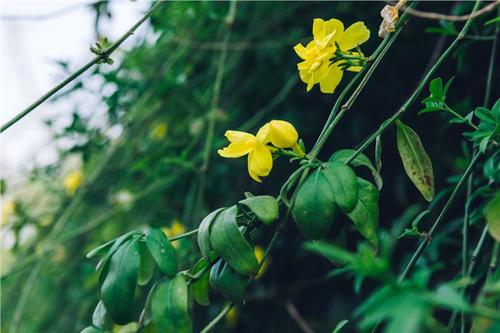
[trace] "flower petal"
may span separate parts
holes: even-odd
[[[262,143],[265,144],[269,142],[270,142],[270,123],[266,123],[265,125],[260,128],[256,136],[257,140]]]
[[[310,53],[310,51],[300,43],[296,45],[295,45],[293,49],[294,49],[297,54],[301,59],[306,60]]]
[[[270,136],[270,140],[273,145],[278,148],[288,148],[292,147],[296,144],[298,139],[298,135],[297,131],[294,126],[290,123],[282,120],[272,120],[269,124],[270,130],[269,132]]]
[[[325,79],[323,79],[320,83],[320,88],[321,92],[326,93],[333,93],[340,82],[342,78],[343,74],[343,71],[339,67],[335,65],[330,65],[332,66],[329,66],[330,71],[329,72]]]
[[[360,45],[368,40],[370,36],[370,32],[367,28],[363,22],[360,21],[353,24],[346,29],[342,37],[339,41],[339,44],[342,51],[347,51],[354,48],[359,45]]]
[[[320,43],[326,38],[328,39],[326,42],[333,46],[334,46],[333,40],[337,40],[340,39],[344,31],[344,27],[342,22],[336,19],[332,19],[325,21],[321,19],[314,19],[313,24],[313,35],[315,40]]]
[[[261,182],[260,177],[269,175],[273,165],[273,160],[271,152],[268,147],[263,144],[259,143],[256,145],[256,149],[250,152],[248,158],[248,171],[250,176],[257,182]]]
[[[237,131],[232,131],[228,130],[230,131],[226,131],[225,135],[231,143],[230,145],[222,149],[219,149],[218,152],[220,156],[228,158],[235,158],[243,156],[249,153],[254,150],[257,142],[256,138],[251,134],[245,132]]]

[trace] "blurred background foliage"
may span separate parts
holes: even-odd
[[[293,44],[309,39],[313,18],[339,18],[347,25],[362,20],[373,33],[363,49],[367,55],[378,45],[377,33],[383,2],[238,2],[231,31],[219,98],[214,101],[214,85],[229,5],[224,2],[181,2],[168,3],[151,20],[151,36],[139,45],[114,57],[114,64],[96,66],[91,74],[102,81],[97,108],[106,110],[105,117],[97,120],[80,115],[78,105],[66,111],[73,114],[72,122],[62,129],[54,129],[54,141],[65,143],[57,163],[33,169],[22,188],[10,188],[8,178],[2,182],[3,205],[2,228],[14,241],[2,250],[2,332],[19,332],[76,332],[88,325],[98,299],[97,282],[93,261],[85,258],[85,252],[130,230],[156,225],[171,236],[196,228],[204,215],[218,207],[231,205],[242,198],[244,192],[275,195],[296,166],[280,159],[269,177],[259,184],[249,179],[244,160],[223,160],[215,152],[227,143],[223,135],[227,128],[253,132],[270,119],[284,119],[294,124],[308,149],[313,146],[338,93],[324,96],[317,88],[308,93],[298,77]],[[324,279],[333,266],[326,260],[302,249],[303,238],[290,222],[280,238],[263,277],[249,289],[245,305],[232,310],[225,323],[218,326],[217,332],[301,332],[290,316],[290,306],[294,306],[317,332],[330,332],[340,320],[350,318],[353,311],[377,287],[372,281],[354,285],[350,277],[343,276]],[[449,23],[412,18],[384,59],[358,100],[332,136],[320,157],[326,159],[336,149],[354,147],[400,106],[438,53],[453,38]],[[416,117],[421,105],[415,105],[404,120],[419,133],[433,162],[438,194],[449,193],[449,187],[466,167],[470,152],[461,135],[461,128],[448,124],[444,115],[436,114]],[[425,207],[424,201],[405,175],[395,145],[395,130],[390,130],[382,137],[384,186],[380,200],[380,228],[395,236]],[[457,76],[448,94],[448,102],[464,115],[483,103],[491,41],[467,39],[438,72],[444,80]],[[433,271],[430,285],[452,278],[460,269],[460,225],[464,204],[459,202],[453,206],[445,225],[419,263],[419,267]],[[353,250],[361,238],[345,223],[338,222],[328,238]],[[401,272],[417,242],[409,238],[398,243],[391,257],[391,270]],[[445,13],[463,14],[470,11],[471,3],[434,2],[422,4],[421,9]],[[189,269],[198,255],[192,239],[178,241],[180,268]],[[217,305],[206,308],[194,306],[194,326],[198,329],[219,311]],[[493,35],[493,25],[486,31],[482,23],[493,16],[486,15],[473,23],[472,34]],[[478,211],[469,237],[475,241],[483,228]],[[85,75],[59,98],[67,98],[73,90],[87,90]],[[106,14],[106,1],[95,4],[97,30],[100,15]],[[256,243],[265,246],[272,232],[259,231]],[[490,257],[480,258],[479,265],[486,266]],[[212,137],[207,127],[210,121],[215,125]],[[496,72],[492,82],[499,82]],[[351,324],[345,331],[355,330]],[[488,240],[487,249],[494,243]]]

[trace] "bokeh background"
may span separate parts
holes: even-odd
[[[248,178],[245,160],[222,160],[215,151],[227,143],[223,135],[227,128],[253,132],[270,119],[283,119],[294,123],[307,148],[313,145],[338,94],[325,95],[314,89],[308,94],[295,69],[298,58],[291,47],[310,38],[313,18],[339,18],[347,25],[363,20],[373,34],[362,50],[368,55],[378,46],[381,2],[238,2],[218,100],[213,106],[214,84],[229,8],[228,2],[170,2],[112,55],[115,64],[96,66],[2,135],[2,228],[1,235],[2,295],[2,332],[77,332],[89,324],[98,298],[95,262],[84,257],[89,250],[130,230],[157,225],[171,236],[195,228],[206,213],[241,199],[244,192],[275,195],[297,165],[281,159],[261,185]],[[2,124],[92,57],[88,47],[102,35],[114,42],[152,5],[148,1],[3,2],[1,16]],[[302,250],[303,239],[292,222],[288,224],[276,247],[264,276],[249,289],[247,301],[216,331],[255,332],[302,332],[289,313],[291,303],[317,332],[330,332],[337,322],[346,318],[374,287],[370,282],[355,285],[350,277],[321,278],[333,268],[328,261]],[[426,69],[451,41],[450,25],[413,17],[388,53],[363,92],[319,156],[324,159],[337,149],[355,147],[404,102]],[[458,128],[450,126],[442,114],[416,115],[421,106],[416,102],[404,121],[418,132],[433,162],[437,189],[443,191],[465,167],[469,152]],[[446,80],[456,75],[448,100],[463,115],[482,105],[491,41],[466,40],[436,74]],[[381,193],[381,230],[399,230],[426,205],[405,175],[395,145],[395,132],[391,129],[382,136],[384,188]],[[462,203],[452,208],[447,226],[447,252],[439,251],[433,244],[420,264],[425,266],[440,259],[452,266],[459,266],[460,237],[453,217],[462,214]],[[360,238],[340,216],[329,238],[353,249]],[[471,3],[427,2],[420,6],[429,11],[461,14],[470,11]],[[197,256],[196,247],[188,238],[177,243],[182,267],[190,268]],[[399,243],[392,265],[399,273],[416,241],[409,239]],[[217,296],[214,307],[193,309],[195,327],[199,328],[217,313]],[[265,246],[271,234],[271,229],[258,233],[256,243]],[[214,137],[206,136],[209,119],[215,119]],[[476,22],[471,31],[478,34],[483,25]],[[344,86],[352,73],[347,73],[339,89]],[[470,233],[473,240],[478,234],[479,226]],[[498,72],[493,81],[498,89]]]

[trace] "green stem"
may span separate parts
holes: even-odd
[[[48,99],[68,84],[74,80],[93,66],[101,62],[106,59],[129,37],[134,34],[135,30],[151,16],[156,11],[167,1],[158,1],[154,6],[122,36],[106,50],[97,56],[60,83],[53,88],[25,109],[19,113],[0,127],[0,133],[2,133],[14,124],[31,112]]]
[[[487,226],[485,225],[482,232],[479,240],[473,252],[468,269],[467,276],[471,277],[474,270],[478,260],[481,251],[485,243],[488,230]]]
[[[225,316],[234,305],[234,304],[235,303],[231,302],[227,304],[215,318],[200,331],[200,333],[206,333],[208,332],[215,327],[220,320]]]
[[[447,212],[465,184],[468,178],[473,171],[476,165],[479,160],[481,154],[478,151],[473,157],[468,167],[453,190],[453,191],[442,209],[440,213],[428,232],[425,238],[423,239],[413,255],[399,279],[401,281],[405,279],[414,267],[416,263],[424,251],[430,243],[437,229],[443,220]]]
[[[498,35],[500,31],[500,23],[496,23],[494,38],[492,46],[490,60],[488,70],[486,85],[486,91],[483,104],[484,107],[488,108],[490,102],[492,87],[495,62],[498,44]],[[500,6],[497,10],[497,16],[500,16]]]
[[[479,130],[479,127],[478,127],[468,119],[467,119],[452,109],[447,105],[445,104],[444,106],[446,111],[447,111],[452,114],[456,117],[460,119],[465,123],[470,126],[475,130]]]
[[[194,229],[190,231],[173,237],[169,237],[168,240],[172,242],[173,241],[188,237],[197,233],[198,231],[198,229]]]
[[[451,53],[463,38],[469,29],[472,22],[471,16],[466,22],[459,34],[445,51],[441,55],[434,64],[424,76],[419,84],[410,96],[395,114],[382,123],[382,125],[369,137],[363,143],[349,159],[346,163],[350,163],[372,143],[376,138],[378,136],[384,132],[404,113],[405,113],[417,98],[432,76],[443,62]],[[476,12],[480,4],[480,0],[477,0],[470,15]]]

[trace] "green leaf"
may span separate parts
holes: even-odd
[[[442,80],[441,78],[438,78],[434,79],[430,82],[429,89],[431,93],[434,97],[436,97],[441,100],[443,99],[443,87]]]
[[[484,24],[485,26],[497,23],[498,22],[500,22],[500,16],[498,16],[494,18],[485,22]]]
[[[222,293],[224,297],[232,301],[237,302],[241,302],[244,298],[246,289],[248,282],[248,277],[238,273],[227,263],[221,260],[219,260],[212,268],[210,272],[210,276],[209,280],[213,288],[218,290]]]
[[[100,246],[87,254],[87,258],[90,258],[94,256],[99,255],[105,252],[104,250],[110,245],[111,246],[104,257],[99,261],[96,267],[96,271],[101,271],[103,267],[107,262],[114,252],[126,241],[130,238],[134,236],[134,235],[138,236],[141,234],[137,231],[132,231],[122,235],[114,240]]]
[[[328,181],[319,168],[309,175],[298,191],[296,199],[292,209],[292,215],[296,223],[298,228],[303,235],[310,239],[318,239],[326,237],[332,225],[334,216],[337,209],[332,189]]]
[[[146,232],[146,237],[145,237],[147,246],[151,254],[161,271],[163,271],[168,277],[172,277],[176,274],[177,270],[177,259],[175,249],[170,242],[163,232],[160,229],[152,228]]]
[[[332,190],[335,202],[343,212],[347,213],[353,210],[356,204],[358,197],[358,185],[355,172],[347,165],[340,162],[327,162],[321,170],[322,174],[326,178],[330,185]]]
[[[101,330],[94,327],[87,327],[83,329],[80,333],[103,333],[103,331],[101,331]]]
[[[357,177],[359,195],[358,196],[356,204],[353,210],[347,214],[354,224],[359,233],[375,246],[378,244],[376,233],[376,229],[378,224],[379,214],[379,209],[378,205],[379,193],[376,187],[371,183],[361,178]]]
[[[347,320],[343,320],[341,321],[337,324],[335,328],[332,332],[333,333],[340,333],[345,325],[350,321]]]
[[[347,265],[353,263],[356,259],[356,255],[332,244],[322,241],[311,241],[304,243],[304,249],[322,255],[331,261],[337,264],[343,265]]]
[[[231,265],[235,270],[242,274],[249,275],[253,275],[257,273],[259,266],[252,247],[242,233],[237,224],[236,220],[237,210],[237,206],[233,206],[220,213],[211,225],[210,240],[211,245],[215,252]]]
[[[125,324],[133,320],[134,309],[133,305],[134,301],[134,293],[138,274],[139,264],[139,249],[137,239],[133,239],[128,241],[115,251],[110,260],[108,271],[100,289],[101,298],[108,312],[115,322],[119,324]]]
[[[158,332],[167,333],[192,333],[192,326],[188,311],[188,291],[186,283],[183,277],[178,274],[175,278],[162,281],[156,287],[152,297],[151,305],[152,317]]]
[[[106,309],[102,301],[100,301],[97,305],[93,313],[92,318],[92,323],[94,326],[104,330],[112,327],[112,322],[110,319]]]
[[[192,295],[195,301],[201,305],[207,306],[210,304],[209,295],[209,284],[210,270],[207,270],[199,279],[194,282],[191,286]],[[194,275],[206,268],[210,264],[205,258],[201,258],[194,266],[191,271],[191,274]]]
[[[500,242],[500,191],[498,191],[495,196],[486,206],[484,212],[485,217],[487,222],[488,230],[490,234],[496,241]]]
[[[210,242],[210,233],[211,225],[215,219],[225,208],[219,208],[209,214],[203,219],[198,228],[197,237],[198,245],[200,249],[201,254],[205,259],[209,260],[209,255],[211,250],[212,250]]]
[[[349,164],[355,167],[364,166],[368,168],[371,172],[374,178],[375,183],[378,189],[381,189],[383,185],[383,181],[381,176],[372,163],[368,157],[365,154],[361,153],[356,156],[356,158]],[[336,161],[346,163],[350,158],[356,151],[352,149],[344,149],[336,151],[330,158],[329,161]]]
[[[410,179],[421,193],[426,200],[430,202],[434,197],[435,192],[433,170],[430,158],[426,152],[418,135],[409,127],[398,120],[397,123],[397,142],[398,150],[402,160],[404,168]]]
[[[239,205],[240,204],[246,207],[255,214],[258,220],[267,225],[271,224],[278,218],[279,214],[279,209],[278,204],[275,198],[271,196],[265,195],[263,196],[256,196],[252,197],[239,201]]]
[[[137,281],[138,285],[143,286],[147,284],[150,281],[154,274],[156,266],[155,260],[153,258],[144,240],[138,240],[139,247],[140,263],[138,274],[138,279]]]

